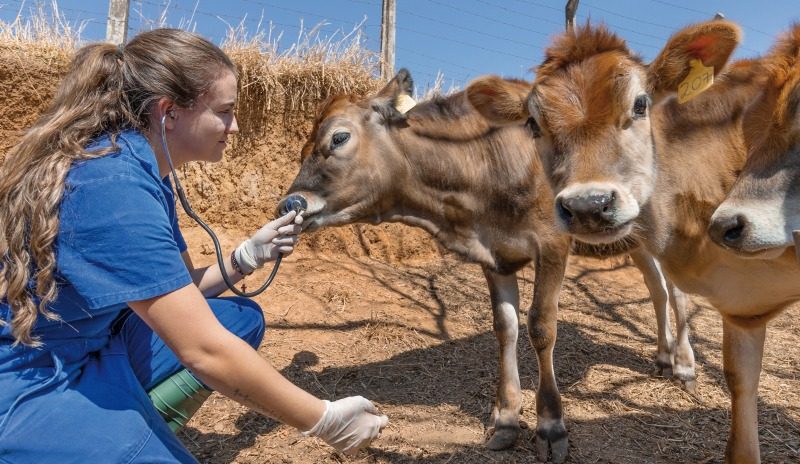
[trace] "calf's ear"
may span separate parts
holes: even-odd
[[[765,59],[767,75],[773,76],[773,83],[780,83],[781,88],[775,113],[778,120],[784,121],[796,131],[800,130],[800,23],[795,23],[789,30],[781,35]]]
[[[470,83],[466,90],[466,97],[473,106],[484,118],[493,123],[502,125],[524,122],[529,116],[526,101],[531,89],[520,86],[496,76],[486,76],[477,79]]]
[[[710,86],[714,76],[722,70],[741,39],[741,30],[735,23],[724,20],[711,20],[684,28],[673,35],[659,54],[648,66],[648,76],[649,90],[655,101],[677,92],[680,100],[687,97],[691,99],[704,84]]]
[[[412,99],[413,89],[413,81],[408,70],[403,68],[372,98],[370,105],[372,109],[382,116],[383,120],[389,124],[395,124],[404,122],[406,118],[405,114],[417,103]]]

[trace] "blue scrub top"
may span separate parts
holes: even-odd
[[[37,402],[28,400],[90,385],[103,377],[103,369],[90,367],[100,351],[108,348],[112,323],[130,301],[142,300],[165,294],[190,284],[192,280],[180,255],[187,246],[179,230],[173,191],[169,181],[160,177],[155,155],[145,137],[139,131],[127,130],[117,137],[118,150],[102,157],[74,163],[66,178],[64,195],[60,208],[60,223],[56,246],[56,275],[59,295],[49,308],[62,318],[58,321],[37,320],[32,333],[43,342],[43,347],[35,348],[12,344],[10,307],[0,300],[0,319],[10,323],[0,327],[0,462],[4,462],[2,441],[18,434],[28,440],[65,440],[72,434],[80,435],[92,420],[80,417],[81,411],[69,411],[70,402],[65,400],[61,416],[72,414],[76,430],[50,431],[60,436],[46,436],[48,423],[43,423],[24,434],[25,423],[33,426],[36,410],[24,412],[23,404]],[[103,135],[86,148],[92,150],[111,146],[110,138]],[[108,462],[122,462],[112,458],[113,451],[103,451]],[[105,379],[109,383],[131,381],[120,379]],[[124,444],[118,443],[116,449],[126,453]],[[113,421],[102,426],[114,427]],[[89,392],[82,397],[93,397]],[[91,374],[98,378],[85,378]]]

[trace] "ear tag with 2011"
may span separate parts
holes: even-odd
[[[691,69],[686,78],[679,84],[678,93],[678,103],[682,104],[687,102],[709,88],[714,83],[714,70],[713,66],[704,66],[700,60],[693,58],[690,62]]]

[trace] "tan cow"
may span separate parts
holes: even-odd
[[[324,103],[302,152],[300,171],[278,208],[298,200],[306,203],[305,231],[360,222],[378,223],[391,220],[424,229],[449,250],[482,267],[489,287],[494,318],[494,328],[500,349],[496,404],[489,424],[494,432],[487,445],[491,450],[512,447],[520,432],[519,417],[522,404],[517,358],[519,296],[516,273],[533,260],[536,268],[533,302],[528,321],[529,336],[537,353],[540,374],[537,392],[538,437],[554,442],[554,456],[561,461],[567,452],[567,438],[552,357],[556,336],[557,304],[572,239],[555,229],[552,206],[553,196],[537,156],[531,131],[525,127],[492,128],[468,102],[463,92],[421,103],[404,115],[395,108],[398,101],[409,100],[413,82],[404,69],[377,94],[365,99],[338,95]],[[644,275],[655,306],[659,326],[657,366],[692,385],[694,381],[694,358],[688,339],[684,296],[663,279],[658,264],[646,253],[636,249],[635,242],[624,243]],[[672,340],[667,307],[672,300],[678,329],[677,344]],[[531,83],[507,80],[505,84],[526,92]]]
[[[725,202],[714,213],[709,231],[713,240],[744,257],[759,259],[787,259],[786,250],[796,244],[800,238],[800,207],[800,23],[782,37],[763,61],[761,69],[767,78],[766,83],[754,101],[748,106],[744,119],[745,140],[748,151],[748,159],[741,174]]]
[[[797,282],[797,268],[792,265],[792,247],[800,255],[800,152],[800,24],[796,24],[790,31],[782,36],[763,61],[759,71],[767,78],[757,96],[748,107],[744,116],[744,131],[748,157],[740,175],[727,198],[713,214],[709,234],[715,242],[731,250],[744,259],[763,261],[772,259],[777,273],[780,269],[795,268],[781,277],[781,281]],[[758,386],[746,375],[754,375],[760,370],[766,321],[787,305],[780,303],[766,309],[759,317],[740,329],[752,342],[740,349],[730,344],[725,345],[731,364],[747,364],[741,371],[732,373],[733,381],[750,380],[745,385],[746,395],[742,414],[749,422],[741,425],[743,437],[756,437],[755,390]],[[781,295],[788,301],[797,300],[800,288],[796,286]]]
[[[467,89],[471,101],[488,117],[506,124],[531,118],[529,124],[537,134],[537,149],[556,193],[554,208],[560,227],[582,241],[601,243],[634,236],[661,262],[664,272],[681,290],[705,296],[723,316],[724,371],[732,397],[732,424],[725,456],[726,462],[755,463],[760,461],[757,422],[757,391],[767,319],[800,298],[800,266],[786,257],[774,260],[744,259],[712,243],[707,232],[713,211],[726,197],[744,164],[746,156],[741,113],[765,82],[756,62],[735,63],[705,92],[697,94],[725,64],[740,38],[738,26],[722,20],[693,25],[675,34],[649,66],[629,51],[624,41],[603,27],[586,26],[557,38],[540,66],[531,92],[523,95],[494,78],[481,79]],[[508,117],[499,119],[497,108],[503,108]]]

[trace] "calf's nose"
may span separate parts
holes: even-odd
[[[557,205],[558,211],[564,221],[569,224],[575,222],[583,224],[609,222],[613,219],[615,195],[612,192],[587,195],[562,197],[557,200]]]

